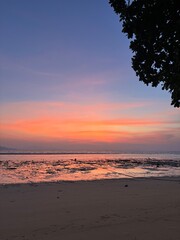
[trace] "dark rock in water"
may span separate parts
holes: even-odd
[[[128,187],[127,183],[124,187]]]
[[[7,170],[14,170],[18,168],[15,167],[7,167]]]
[[[47,169],[46,172],[48,174],[55,174],[55,171],[51,170],[52,169]]]

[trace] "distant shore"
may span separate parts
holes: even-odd
[[[180,235],[179,223],[180,221],[180,177],[174,178],[162,178],[132,179],[105,180],[91,181],[63,181],[55,183],[38,183],[22,184],[0,185],[0,240],[26,240],[24,239],[33,240],[92,240],[106,240],[110,239],[117,240],[121,239],[126,240],[153,240],[177,240]]]
[[[0,150],[0,155],[45,155],[61,155],[66,154],[64,155],[80,154],[84,155],[85,154],[121,154],[157,154],[180,154],[180,151],[147,151],[143,152],[139,151],[96,151],[98,152],[94,151],[83,151],[85,152],[79,151],[59,151],[28,151],[10,150]]]

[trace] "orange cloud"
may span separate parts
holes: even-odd
[[[1,113],[0,122],[4,122],[6,123],[10,122],[15,122],[18,120],[35,120],[41,118],[47,119],[50,117],[54,119],[68,119],[72,120],[76,119],[81,120],[79,119],[86,120],[92,120],[94,121],[115,118],[115,114],[120,116],[122,111],[126,110],[128,113],[132,109],[136,109],[144,107],[150,103],[127,103],[123,104],[115,103],[98,103],[92,104],[82,102],[82,103],[55,102],[16,102],[14,103],[8,103],[0,105],[0,111]]]
[[[25,137],[38,137],[55,139],[76,140],[85,140],[96,141],[113,142],[120,141],[122,142],[127,141],[140,135],[142,136],[160,129],[162,124],[169,124],[168,122],[154,121],[122,119],[123,120],[93,120],[89,121],[89,120],[61,118],[41,118],[43,119],[29,120],[20,120],[15,122],[9,123],[5,123],[1,124],[1,134],[5,135],[7,134],[11,135],[15,135]]]
[[[124,109],[142,108],[145,104],[139,103],[116,104],[112,103],[100,103],[95,105],[91,104],[82,104],[58,102],[35,103],[31,102],[25,103],[16,103],[1,105],[2,113],[0,128],[0,133],[2,138],[25,139],[41,139],[44,141],[48,139],[51,140],[83,141],[102,142],[110,142],[135,143],[138,141],[142,143],[150,141],[161,142],[165,139],[167,140],[170,135],[177,137],[178,130],[178,125],[177,120],[169,120],[169,117],[163,119],[158,117],[153,116],[150,118],[146,116],[140,118],[132,116],[130,117],[121,116],[121,118],[113,115],[113,111],[120,111]]]

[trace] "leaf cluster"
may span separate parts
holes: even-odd
[[[110,0],[109,3],[113,7],[116,14],[118,14],[123,27],[122,31],[127,34],[127,38],[131,39],[130,46],[134,54],[132,58],[132,66],[140,80],[144,82],[147,85],[151,85],[154,87],[161,85],[163,90],[168,90],[171,94],[172,102],[170,103],[176,107],[180,107],[180,0],[134,0],[130,1],[122,0]]]

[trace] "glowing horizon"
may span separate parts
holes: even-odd
[[[146,144],[150,143],[157,144],[168,144],[170,138],[171,138],[171,142],[179,140],[180,133],[178,123],[176,111],[174,113],[174,119],[172,120],[171,114],[166,113],[166,118],[160,118],[160,115],[152,116],[148,114],[142,117],[132,116],[129,112],[134,109],[139,110],[146,108],[151,104],[149,102],[141,104],[141,103],[126,104],[100,103],[96,105],[92,104],[87,104],[59,102],[18,102],[12,103],[1,104],[1,110],[2,114],[1,121],[1,127],[0,129],[2,138],[8,142],[13,142],[14,139],[24,141],[37,141],[44,143],[51,141],[58,143],[59,142],[70,142],[80,146],[82,142],[91,143],[102,143],[111,144],[115,143],[124,144]],[[117,112],[122,112],[123,114],[114,115],[111,113],[115,110]],[[15,143],[12,147],[18,147]]]

